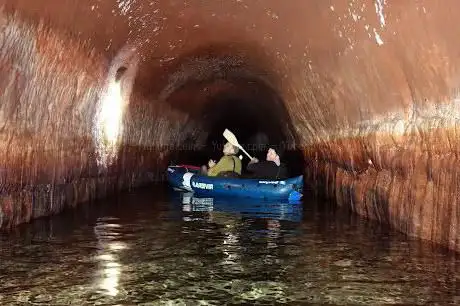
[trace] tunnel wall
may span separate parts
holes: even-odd
[[[434,242],[458,251],[460,247],[460,206],[457,199],[459,190],[458,145],[459,112],[458,95],[458,46],[453,37],[459,34],[450,13],[457,5],[449,1],[442,8],[432,2],[415,3],[401,2],[384,5],[384,12],[368,39],[357,34],[363,30],[356,27],[360,20],[360,13],[355,14],[341,31],[344,38],[347,31],[354,35],[348,35],[349,45],[339,56],[331,54],[322,55],[322,61],[309,63],[310,74],[294,79],[291,84],[297,112],[293,113],[299,133],[304,137],[307,181],[313,182],[313,187],[338,203],[365,217],[385,223],[407,234]],[[385,2],[375,1],[375,7]],[[302,108],[310,111],[297,111]],[[350,6],[352,12],[356,5]],[[339,13],[336,6],[334,12]]]
[[[270,71],[298,136],[307,161],[305,172],[309,184],[358,213],[390,224],[401,231],[459,250],[460,207],[457,203],[458,183],[457,173],[459,101],[458,96],[459,81],[458,38],[460,34],[457,13],[459,6],[456,0],[387,1],[381,0],[341,1],[209,1],[127,1],[123,2],[58,0],[2,0],[11,7],[16,7],[28,18],[46,17],[52,22],[53,32],[64,29],[75,35],[74,46],[70,37],[61,37],[71,55],[84,42],[97,49],[92,58],[101,58],[99,63],[86,70],[101,89],[111,62],[110,58],[128,41],[140,42],[143,62],[139,67],[143,93],[150,91],[151,97],[158,97],[168,85],[168,77],[172,74],[178,57],[197,48],[212,44],[250,43],[258,46],[274,66]],[[142,154],[136,147],[143,130],[142,119],[132,120],[131,136],[125,140],[133,143],[133,150]],[[179,112],[165,109],[163,124],[169,127],[174,122],[183,123],[184,115]],[[144,114],[134,108],[135,117],[157,123],[153,109]],[[138,107],[159,107],[142,102],[139,97]],[[89,123],[76,126],[85,129],[89,139]],[[40,41],[41,45],[53,48],[47,41]],[[9,50],[2,46],[2,57]],[[170,115],[181,119],[168,121]]]
[[[187,125],[193,130],[186,116],[129,91],[126,100],[128,104],[123,120],[124,129],[121,142],[115,153],[116,157],[109,165],[98,165],[97,124],[96,117],[107,78],[111,70],[111,61],[75,39],[70,35],[53,31],[43,22],[39,24],[27,23],[19,17],[0,10],[0,100],[0,148],[0,227],[10,227],[40,217],[60,212],[66,207],[73,207],[77,204],[108,196],[119,190],[135,187],[161,179],[161,170],[167,159],[167,154],[181,139],[181,135],[186,135]],[[130,64],[120,62],[125,57],[119,56],[117,64]],[[125,89],[133,84],[124,84]]]
[[[422,137],[402,137],[396,140],[391,137],[374,137],[339,140],[321,145],[311,146],[305,151],[308,161],[307,172],[307,179],[325,195],[337,201],[340,206],[346,207],[365,217],[391,226],[407,234],[440,244],[458,250],[459,241],[458,232],[460,214],[457,196],[460,185],[458,157],[449,150],[439,150],[439,146],[431,152],[427,149],[419,149],[425,145],[418,142]],[[437,130],[423,137],[438,139],[446,136],[453,138],[456,133]],[[437,145],[443,145],[438,140]]]

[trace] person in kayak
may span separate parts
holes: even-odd
[[[260,161],[256,158],[252,159],[247,166],[247,171],[251,173],[251,176],[255,178],[272,179],[284,179],[288,178],[287,168],[280,160],[280,154],[282,153],[276,151],[273,147],[269,147],[266,157],[266,161]]]
[[[223,152],[224,156],[217,163],[213,160],[209,160],[208,167],[202,165],[201,173],[209,176],[236,177],[240,176],[242,167],[241,160],[237,156],[239,149],[235,146],[228,142],[224,145]]]

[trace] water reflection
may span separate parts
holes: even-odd
[[[296,232],[302,220],[303,206],[301,202],[271,201],[264,201],[248,199],[214,198],[209,197],[205,198],[196,197],[191,193],[181,193],[173,195],[182,205],[183,221],[192,223],[191,227],[184,224],[183,228],[186,233],[190,232],[192,227],[210,227],[214,230],[208,234],[208,238],[203,239],[207,244],[210,238],[214,240],[213,251],[217,252],[219,260],[212,266],[214,271],[218,271],[222,288],[228,286],[228,290],[236,294],[236,301],[253,300],[269,300],[286,298],[284,289],[286,285],[279,281],[286,274],[287,270],[283,265],[283,257],[288,253],[285,238]],[[251,286],[245,285],[240,281],[246,278],[252,282]],[[199,243],[199,238],[194,240]]]
[[[120,252],[128,247],[127,245],[119,241],[118,241],[121,235],[121,225],[117,223],[118,219],[113,217],[106,217],[98,219],[94,228],[94,233],[96,237],[98,249],[97,254],[95,257],[98,262],[99,268],[96,274],[96,282],[101,290],[101,293],[111,296],[116,296],[119,292],[119,283],[122,271],[122,267],[119,261]]]
[[[184,212],[207,213],[202,215],[209,217],[213,216],[208,212],[219,212],[236,214],[244,218],[259,218],[274,220],[284,220],[294,222],[301,222],[303,211],[302,201],[263,201],[256,199],[220,198],[206,197],[197,197],[191,192],[176,193],[172,196],[173,200],[178,198],[182,203],[182,209]],[[184,221],[191,220],[190,215],[184,215]],[[197,216],[196,213],[191,215]]]
[[[388,304],[433,305],[460,304],[458,289],[460,285],[460,261],[457,256],[441,252],[420,241],[409,238],[342,212],[316,210],[312,204],[295,205],[288,203],[237,201],[224,201],[213,199],[200,199],[184,194],[175,194],[170,198],[160,191],[154,190],[122,196],[117,202],[108,201],[106,206],[94,206],[84,213],[74,213],[35,222],[8,235],[0,235],[0,305],[44,304],[49,305],[145,305],[167,304],[182,305],[213,304],[280,304],[377,305]]]
[[[267,224],[268,234],[268,240],[267,247],[272,249],[278,247],[278,245],[276,241],[280,236],[280,228],[281,226],[279,221],[277,220],[269,220]]]
[[[216,198],[208,197],[197,197],[190,192],[176,194],[180,199],[182,203],[182,209],[184,213],[183,221],[203,221],[222,225],[221,231],[224,235],[221,246],[224,256],[222,265],[236,265],[242,254],[239,253],[241,249],[247,249],[249,246],[242,246],[240,242],[241,236],[248,232],[252,235],[256,235],[261,239],[265,239],[267,248],[276,250],[281,233],[282,226],[280,221],[300,222],[302,218],[303,207],[300,201],[293,202],[281,201],[277,202],[246,199]],[[251,223],[254,223],[254,219],[266,223],[262,228],[257,228],[253,233],[251,229]],[[224,218],[225,214],[230,214],[230,217]],[[234,217],[239,215],[239,219]],[[274,258],[270,258],[270,262]]]

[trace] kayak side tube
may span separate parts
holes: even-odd
[[[299,176],[282,180],[251,179],[239,178],[230,178],[212,177],[199,175],[197,171],[188,169],[181,167],[170,166],[167,170],[168,182],[172,187],[187,191],[192,191],[196,194],[202,196],[225,196],[249,198],[270,199],[282,199],[297,200],[302,197],[303,183],[303,176]]]

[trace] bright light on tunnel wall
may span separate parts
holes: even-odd
[[[123,103],[121,92],[121,86],[120,81],[113,81],[109,86],[107,92],[102,101],[101,106],[101,111],[100,124],[103,131],[104,141],[107,146],[113,147],[117,145],[122,129]]]
[[[95,122],[95,137],[98,156],[98,165],[105,167],[110,166],[116,158],[123,129],[123,117],[125,105],[123,98],[121,84],[121,80],[113,80],[108,85],[101,98]]]
[[[96,150],[97,162],[99,170],[105,170],[116,161],[123,138],[124,128],[124,119],[129,102],[139,62],[139,57],[138,50],[129,44],[121,49],[113,59],[108,72],[108,76],[104,84],[95,112],[93,119],[93,127],[92,131],[94,144]]]

